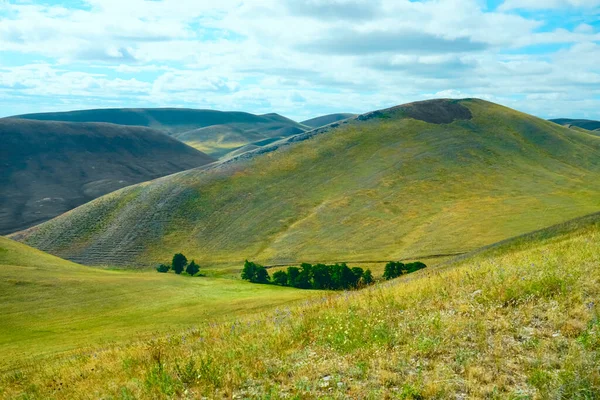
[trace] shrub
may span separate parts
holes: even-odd
[[[167,273],[171,268],[171,266],[166,264],[160,264],[157,268],[156,266],[156,270],[161,273]]]
[[[188,265],[186,269],[186,273],[192,276],[196,275],[200,270],[200,269],[199,265],[196,264],[194,260],[192,260]]]
[[[173,256],[172,263],[172,268],[175,272],[177,274],[181,274],[185,268],[187,264],[187,259],[183,254],[179,253],[178,253]]]

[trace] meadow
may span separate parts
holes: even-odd
[[[255,285],[238,280],[213,277],[188,277],[171,274],[160,274],[155,271],[130,271],[90,268],[66,261],[4,238],[0,238],[0,299],[2,306],[0,317],[0,369],[12,368],[37,362],[41,358],[52,357],[89,346],[97,347],[116,342],[128,342],[202,325],[208,321],[227,320],[311,297],[317,293],[265,285]]]
[[[286,306],[257,315],[239,317],[234,320],[202,324],[196,327],[124,345],[116,344],[94,351],[84,350],[66,358],[56,358],[5,373],[0,381],[1,395],[7,398],[104,398],[108,399],[167,398],[388,398],[413,399],[436,398],[543,399],[551,398],[592,399],[600,397],[600,306],[600,214],[596,214],[492,246],[436,268],[431,268],[362,290],[316,297],[306,303]]]

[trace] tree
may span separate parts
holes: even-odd
[[[241,278],[252,282],[255,280],[256,272],[256,268],[257,268],[256,264],[247,260],[245,260],[244,266],[242,271]]]
[[[296,283],[297,279],[300,274],[300,269],[297,267],[288,267],[287,271],[288,281],[288,285],[294,287],[296,287]]]
[[[269,283],[270,279],[266,268],[253,262],[246,260],[241,275],[242,279],[247,280],[253,283]]]
[[[319,290],[327,289],[331,289],[332,287],[331,266],[323,264],[317,264],[312,267],[313,283],[312,287],[315,289],[321,289]]]
[[[421,269],[426,268],[426,265],[423,263],[418,261],[416,262],[410,263],[405,265],[405,270],[406,268],[407,273],[411,273]]]
[[[305,289],[308,289],[312,287],[312,265],[307,263],[302,263],[299,274],[296,278],[294,287]]]
[[[169,265],[165,264],[160,264],[156,269],[158,272],[162,273],[166,273],[172,268]]]
[[[364,273],[363,269],[359,267],[354,267],[351,269],[353,276],[353,278],[351,282],[351,286],[355,288],[359,286],[359,283]]]
[[[371,285],[373,282],[374,281],[370,269],[367,269],[362,276],[361,284],[365,286]]]
[[[406,273],[405,264],[404,264],[401,262],[396,262],[395,265],[395,269],[396,277],[400,276]]]
[[[181,274],[185,268],[187,264],[187,259],[183,254],[179,253],[178,253],[173,256],[172,263],[172,268],[175,272],[177,274]]]
[[[196,264],[194,260],[192,260],[188,265],[186,269],[186,273],[192,276],[196,275],[200,270],[200,269],[199,265]]]
[[[288,282],[288,276],[286,272],[284,271],[275,271],[272,277],[272,282],[277,285],[286,286]]]
[[[265,267],[257,265],[256,270],[254,281],[251,282],[266,284],[270,282],[270,277]]]

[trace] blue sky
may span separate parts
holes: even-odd
[[[546,118],[565,117],[600,119],[600,0],[450,0],[428,1],[380,0],[219,0],[74,0],[68,1],[0,0],[0,117],[31,112],[114,107],[184,107],[247,111],[255,113],[276,112],[299,120],[334,112],[363,112],[412,101],[438,97],[480,97]]]

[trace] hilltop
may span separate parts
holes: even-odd
[[[499,243],[439,268],[423,271],[363,290],[328,296],[299,305],[291,305],[260,316],[253,315],[226,322],[205,321],[192,329],[181,330],[135,343],[106,345],[77,352],[66,358],[57,357],[14,369],[0,377],[0,393],[7,397],[78,398],[82,397],[167,398],[181,397],[248,398],[288,397],[295,398],[570,398],[593,399],[600,393],[600,326],[598,320],[600,288],[600,213]]]
[[[204,165],[215,160],[211,157],[176,140],[158,131],[147,128],[100,123],[81,123],[11,119],[0,119],[1,156],[3,173],[0,179],[2,202],[0,206],[0,234],[7,234],[45,221],[98,197],[123,187]]]
[[[314,128],[318,128],[336,122],[350,118],[356,116],[356,114],[346,113],[338,113],[334,114],[330,114],[309,119],[301,122],[301,124]]]
[[[149,264],[167,259],[179,250],[200,262],[211,265],[232,265],[249,258],[263,264],[400,259],[464,253],[485,245],[597,210],[600,199],[600,137],[569,129],[483,100],[465,99],[418,102],[368,113],[332,126],[293,136],[202,170],[192,170],[114,192],[44,224],[13,236],[25,243],[72,260],[88,264]]]
[[[139,109],[106,109],[84,110],[19,115],[14,118],[37,120],[46,120],[80,122],[103,122],[124,125],[144,126],[160,130],[214,157],[220,157],[249,143],[271,138],[278,139],[306,131],[308,127],[277,114],[256,115],[243,112],[230,112],[200,109],[164,108],[141,108]]]
[[[569,127],[577,127],[592,131],[596,130],[600,130],[600,121],[589,120],[583,119],[575,119],[562,118],[558,119],[550,119],[552,122]]]

